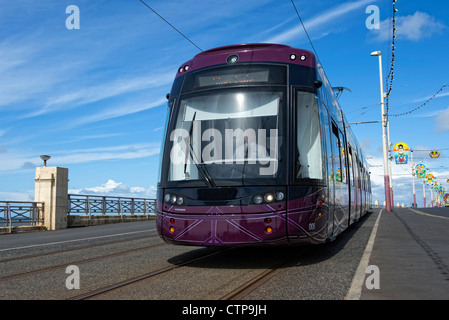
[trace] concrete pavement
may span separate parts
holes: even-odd
[[[387,213],[383,209],[368,264],[368,266],[378,266],[379,288],[373,288],[375,283],[373,268],[367,270],[360,298],[361,300],[398,299],[410,300],[415,299],[423,300],[434,299],[449,299],[449,208],[416,209],[406,208],[395,208],[393,212]]]

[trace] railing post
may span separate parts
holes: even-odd
[[[40,224],[44,224],[44,219],[45,203],[43,202],[41,202],[41,209],[39,215],[39,220]]]
[[[70,216],[71,208],[71,201],[70,194],[68,194],[67,203],[67,215]]]
[[[91,224],[91,216],[90,205],[90,201],[89,196],[86,196],[86,212],[88,215],[88,222],[90,226]]]
[[[118,198],[118,209],[121,219],[122,223],[123,221],[123,216],[121,202],[121,198]]]
[[[102,199],[102,215],[105,215],[106,213],[106,196],[103,196]]]
[[[31,211],[31,215],[32,225],[36,225],[36,216],[37,204],[38,203],[34,202],[33,201]]]
[[[12,222],[10,208],[10,204],[8,201],[7,204],[6,208],[8,221],[9,229],[9,233],[13,232],[12,231]]]

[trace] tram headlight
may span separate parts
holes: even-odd
[[[173,205],[186,205],[186,201],[185,197],[178,194],[170,193],[166,193],[164,197],[164,199],[165,203]]]
[[[281,201],[284,200],[285,196],[283,192],[279,191],[277,193],[276,191],[275,197],[277,201]]]
[[[263,197],[259,195],[256,195],[254,198],[254,203],[257,204],[261,204],[263,200]]]
[[[285,195],[283,191],[275,190],[273,190],[266,193],[256,194],[252,197],[251,203],[257,205],[264,204],[262,203],[269,204],[279,202],[281,202],[285,200]]]
[[[164,198],[165,202],[169,202],[171,197],[171,195],[167,193]]]
[[[272,202],[274,200],[274,196],[270,193],[268,193],[264,196],[264,200],[267,202]]]

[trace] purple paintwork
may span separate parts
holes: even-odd
[[[323,192],[319,191],[300,199],[296,199],[285,203],[269,205],[233,207],[229,206],[175,207],[168,205],[158,205],[167,209],[157,214],[157,224],[159,232],[167,242],[175,244],[207,246],[267,245],[303,244],[318,243],[324,242],[327,236],[328,217],[327,206],[317,207],[317,200]],[[268,226],[272,228],[272,233],[265,232]],[[180,215],[176,208],[185,210]],[[174,232],[169,231],[170,227],[174,227]],[[267,222],[267,218],[271,218],[271,222]],[[292,209],[286,210],[286,206]],[[249,211],[254,211],[249,215]]]
[[[288,46],[276,44],[241,44],[239,45],[235,45],[225,46],[209,50],[196,55],[193,59],[183,64],[178,70],[176,77],[190,72],[196,70],[204,68],[209,66],[226,64],[226,60],[230,55],[237,54],[239,58],[237,65],[240,63],[251,62],[266,62],[291,63],[314,68],[316,67],[316,59],[312,52],[303,49],[299,49]],[[294,60],[290,60],[290,55],[295,54],[297,58]],[[306,58],[303,62],[300,58],[301,56],[305,56]],[[184,70],[186,66],[188,66],[188,70]]]

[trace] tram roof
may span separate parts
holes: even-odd
[[[209,66],[218,65],[233,64],[229,58],[236,55],[238,60],[234,62],[235,64],[253,62],[274,62],[296,64],[316,68],[316,59],[314,54],[309,50],[294,48],[286,45],[276,44],[255,43],[253,44],[242,44],[223,46],[204,51],[198,54],[191,60],[185,63],[178,69],[177,77],[185,73],[204,68]]]

